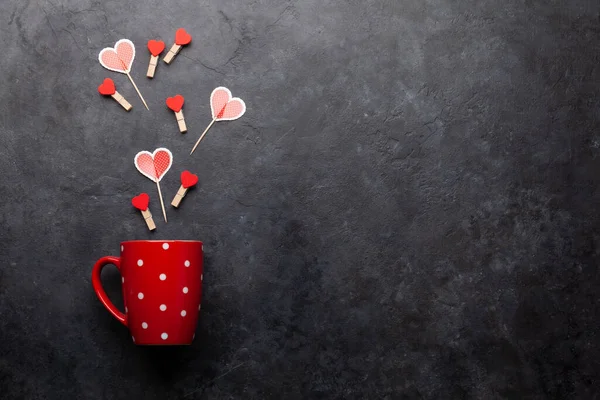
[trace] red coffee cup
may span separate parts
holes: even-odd
[[[100,258],[93,267],[92,276],[93,288],[101,302],[115,318],[129,328],[134,342],[139,345],[189,345],[193,340],[201,303],[203,272],[203,244],[199,241],[173,240],[135,240],[121,242],[121,257],[108,256]],[[101,284],[101,270],[108,264],[116,265],[122,277],[122,288],[125,314],[118,310],[108,297]]]

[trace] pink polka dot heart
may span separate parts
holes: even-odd
[[[101,281],[97,286],[94,280],[103,266],[114,262],[101,259],[97,264],[101,267],[94,267],[93,281],[96,292],[109,311],[130,329],[132,337],[136,345],[163,345],[190,344],[193,339],[199,313],[189,311],[201,308],[203,266],[202,243],[195,241],[149,240],[151,241],[130,241],[121,243],[120,271],[122,275],[123,296],[127,314],[121,314],[108,298],[101,286]]]

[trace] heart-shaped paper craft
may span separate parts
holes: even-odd
[[[149,195],[146,193],[141,193],[140,195],[136,196],[132,199],[132,205],[137,209],[142,211],[146,211],[148,209],[149,201]]]
[[[189,188],[197,184],[198,180],[198,176],[186,170],[184,170],[181,174],[180,179],[181,177],[181,183],[184,188]]]
[[[150,179],[155,182],[159,182],[172,165],[172,161],[173,159],[172,154],[167,148],[158,148],[152,153],[145,151],[141,151],[135,156],[134,163],[139,172]]]
[[[100,51],[99,56],[99,61],[103,67],[113,71],[126,74],[130,72],[132,63],[135,56],[135,48],[133,43],[127,39],[122,39],[117,41],[114,48],[108,47]]]
[[[99,93],[103,95],[113,95],[116,91],[116,89],[113,80],[109,78],[106,78],[103,82],[98,88]]]
[[[182,46],[190,43],[193,37],[189,34],[187,32],[184,28],[180,28],[176,30],[175,40],[175,44]]]
[[[172,97],[168,97],[166,100],[166,104],[171,110],[175,112],[179,112],[183,106],[184,104],[184,97],[181,95],[177,94],[176,96]]]
[[[212,117],[217,121],[230,120],[234,120],[240,117],[245,113],[246,109],[244,101],[239,98],[233,98],[230,90],[225,87],[216,87],[211,94],[210,100],[211,106]]]
[[[147,46],[150,52],[153,56],[157,56],[161,54],[164,51],[165,47],[165,43],[162,41],[153,40],[149,40]]]

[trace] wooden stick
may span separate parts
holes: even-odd
[[[115,91],[116,92],[110,96],[119,103],[126,111],[130,111],[132,109],[132,105],[126,100],[124,98],[119,92]]]
[[[151,212],[150,212],[148,208],[147,210],[141,212],[147,224],[149,230],[151,231],[155,229],[156,229],[155,223],[154,223]]]
[[[193,153],[198,145],[210,128],[214,123],[216,120],[216,116],[207,127],[198,140],[195,144],[191,152],[190,151],[190,155]]]
[[[160,200],[165,222],[169,222],[167,220],[166,212],[162,195],[159,183],[159,181],[156,181],[159,195]]]
[[[147,110],[149,110],[149,109],[143,97],[134,81],[129,73],[127,73],[127,75],[134,87],[140,98]]]
[[[158,56],[151,55],[147,72],[147,77],[149,78],[153,78],[155,73],[156,68],[158,61]]]
[[[183,112],[181,109],[179,112],[175,112],[175,114],[178,124],[181,134],[187,132],[187,129],[186,124],[184,118]]]
[[[171,205],[177,208],[179,205],[183,197],[185,196],[188,189],[181,185],[178,191],[172,201]]]
[[[181,49],[182,46],[175,44],[174,43],[165,57],[164,57],[163,61],[168,64],[170,64],[174,58],[178,53]]]

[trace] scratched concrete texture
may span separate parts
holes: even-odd
[[[593,399],[599,395],[600,136],[600,3],[596,1],[388,0],[222,1],[6,0],[0,2],[0,194],[0,398],[5,399],[509,399]],[[127,329],[109,315],[91,290],[91,267],[100,256],[118,254],[120,240],[149,239],[200,239],[206,244],[203,305],[193,346],[170,348],[134,346]],[[162,146],[172,150],[175,163],[160,185],[168,202],[179,187],[178,174],[185,168],[200,175],[200,187],[188,193],[179,210],[168,209],[169,223],[162,221],[155,185],[134,169],[134,154]],[[209,94],[221,84],[246,101],[249,110],[240,120],[215,124],[192,157],[191,145],[210,121]],[[121,38],[130,38],[138,49],[131,73],[151,110],[145,110],[126,76],[107,71],[98,64],[98,52]],[[144,78],[149,58],[146,40],[161,39],[171,46],[176,28],[185,27],[194,39],[169,66],[160,61],[154,80]],[[157,230],[151,234],[129,200],[142,191],[149,193]],[[108,76],[134,107],[130,114],[97,93],[97,86]],[[164,99],[177,93],[184,95],[188,134],[181,135]],[[122,304],[118,271],[111,267],[102,276],[112,300]]]

